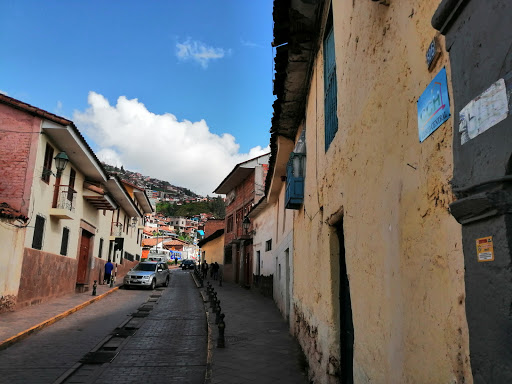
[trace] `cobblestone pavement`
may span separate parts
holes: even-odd
[[[0,352],[0,383],[19,384],[51,383],[71,367],[123,321],[145,301],[149,295],[149,291],[116,291],[94,303],[8,347]],[[34,306],[30,311],[21,311],[5,320],[2,314],[0,322],[4,328],[6,324],[13,325],[14,318],[18,319],[17,330],[24,324],[31,325],[31,321],[37,323],[45,317],[51,317],[55,315],[54,309],[65,305],[66,299],[47,305]],[[38,310],[43,318],[36,316]],[[27,314],[25,321],[21,315]]]
[[[119,354],[93,383],[171,383],[196,384],[204,382],[206,368],[207,346],[207,327],[203,304],[200,296],[188,272],[176,271],[172,274],[170,289],[162,297],[138,330],[123,347]]]
[[[285,383],[295,384],[308,383],[306,372],[301,368],[302,354],[297,341],[289,334],[287,322],[282,317],[273,300],[264,297],[260,294],[230,283],[224,283],[221,288],[217,281],[210,280],[219,300],[222,311],[225,315],[225,348],[217,348],[218,327],[215,323],[215,315],[210,308],[209,321],[213,340],[211,370],[208,374],[208,381],[213,384],[248,384]],[[206,289],[202,288],[204,298],[209,299],[205,293]]]

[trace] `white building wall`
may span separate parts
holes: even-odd
[[[274,231],[274,213],[271,206],[267,206],[253,221],[253,229],[255,232],[253,236],[253,270],[256,275],[259,269],[259,274],[265,276],[273,275],[275,272],[273,249],[269,251],[265,251],[266,243],[270,239],[274,245],[275,239],[273,239]],[[257,265],[258,261],[258,251],[260,256],[259,266]]]

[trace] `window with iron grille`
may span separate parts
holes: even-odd
[[[41,174],[41,179],[48,184],[50,179],[51,174],[51,170],[53,158],[54,149],[51,145],[47,143],[46,145],[44,161],[42,175]]]
[[[69,228],[65,227],[63,228],[61,244],[60,254],[66,256],[67,254],[68,247],[69,233],[70,232]]]
[[[332,10],[329,18],[327,32],[325,37],[323,46],[324,50],[324,105],[325,109],[324,113],[325,129],[325,151],[327,151],[330,145],[333,140],[338,129],[337,108],[337,95],[336,72],[335,52],[334,37],[332,21]]]
[[[44,231],[45,219],[45,218],[37,214],[35,222],[33,241],[32,244],[32,248],[39,250],[43,249],[42,248]]]
[[[267,239],[265,246],[265,251],[270,251],[272,248],[272,239],[268,240]]]
[[[102,254],[103,248],[104,239],[102,238],[100,238],[99,246],[99,250],[98,257],[101,258],[102,258]]]

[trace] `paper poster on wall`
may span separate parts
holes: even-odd
[[[417,113],[419,136],[419,141],[422,142],[451,116],[448,93],[446,69],[444,67],[436,76],[428,86],[418,100],[417,105]]]
[[[488,237],[480,238],[476,240],[477,256],[478,263],[479,262],[494,261],[493,243],[492,236]]]
[[[459,131],[461,134],[461,146],[506,118],[508,114],[508,102],[506,92],[506,88],[504,79],[500,79],[480,95],[465,106],[459,113]]]

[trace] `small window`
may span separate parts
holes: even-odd
[[[54,151],[53,147],[49,144],[47,142],[46,147],[44,161],[42,174],[41,178],[44,182],[48,184],[50,179],[50,175],[52,174],[51,168],[52,168],[53,155]]]
[[[75,186],[76,172],[73,168],[71,168],[70,173],[68,187],[67,196],[67,200],[71,202],[73,201],[73,197],[75,192],[74,187]]]
[[[272,248],[272,239],[268,240],[267,239],[265,246],[265,251],[270,251]]]
[[[65,227],[63,228],[61,245],[60,254],[66,257],[68,248],[69,232],[70,232],[69,228]]]
[[[99,250],[98,257],[101,258],[102,258],[102,254],[103,248],[104,239],[102,238],[100,238],[99,246]]]
[[[233,231],[233,215],[230,215],[227,220],[227,232],[229,233]]]
[[[43,238],[44,232],[45,218],[39,215],[36,216],[36,217],[32,247],[33,248],[38,250],[42,250]]]
[[[326,153],[338,130],[337,107],[337,89],[335,51],[334,36],[332,17],[332,11],[331,11],[328,22],[327,31],[323,42],[324,54],[324,100],[325,148]]]

